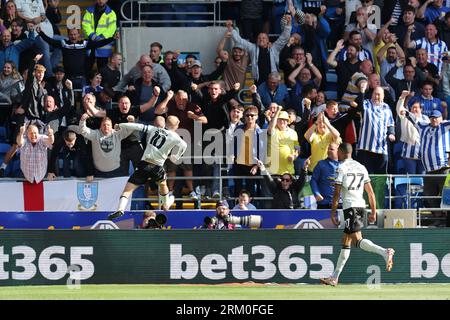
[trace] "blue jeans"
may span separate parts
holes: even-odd
[[[425,169],[423,165],[421,160],[412,159],[408,158],[404,158],[404,162],[405,168],[407,174],[425,174]]]

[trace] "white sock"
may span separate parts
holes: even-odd
[[[342,248],[340,252],[339,258],[338,258],[335,270],[332,275],[332,278],[338,279],[340,274],[342,271],[350,255],[351,250],[349,249],[351,248]]]
[[[386,249],[379,246],[373,243],[371,240],[367,239],[363,239],[359,241],[358,246],[362,249],[369,252],[375,253],[381,255],[386,261]]]
[[[118,211],[125,211],[125,209],[128,203],[128,198],[122,195],[119,200],[119,204]]]
[[[169,193],[164,195],[160,194],[161,204],[164,204],[162,205],[166,204],[170,195],[170,191]]]
[[[8,165],[3,162],[0,167],[0,169],[6,169],[7,166]]]

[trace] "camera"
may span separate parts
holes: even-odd
[[[154,217],[150,217],[148,220],[147,224],[145,225],[145,229],[162,229],[162,228],[167,221],[167,217],[163,214],[158,214]]]
[[[260,228],[262,223],[262,216],[258,215],[252,215],[237,217],[239,216],[231,216],[231,215],[224,218],[224,221],[229,222],[227,223],[237,224],[251,228]]]
[[[239,224],[239,225],[251,228],[260,228],[262,223],[262,216],[258,215],[254,215],[242,216],[241,217],[228,215],[222,219],[225,223],[234,224]],[[213,217],[206,216],[204,219],[205,226],[211,225],[215,226],[219,223],[219,218],[215,216]]]

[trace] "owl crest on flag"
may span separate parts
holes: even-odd
[[[77,197],[79,201],[78,210],[83,211],[95,211],[97,207],[96,203],[98,196],[98,182],[87,183],[85,182],[77,182]]]

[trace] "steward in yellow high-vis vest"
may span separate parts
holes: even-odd
[[[108,0],[97,0],[97,5],[87,8],[82,21],[82,28],[86,37],[95,41],[113,37],[117,28],[117,20],[116,13],[106,4]],[[98,58],[106,58],[107,63],[107,58],[112,55],[113,42],[100,48],[95,49],[95,57]],[[94,55],[88,52],[89,56],[93,57]],[[98,65],[98,59],[97,60]]]

